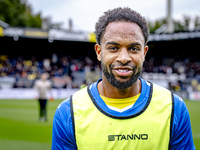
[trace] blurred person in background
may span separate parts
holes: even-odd
[[[53,100],[52,94],[51,92],[52,84],[48,79],[49,75],[46,73],[42,73],[40,79],[35,81],[34,89],[35,89],[37,94],[37,98],[35,99],[38,99],[39,103],[39,121],[43,122],[47,121],[47,113],[46,109],[47,103],[48,97],[49,99],[48,92],[50,95],[50,100]]]
[[[52,150],[60,150],[67,149],[74,150],[78,149],[85,150],[89,149],[94,150],[109,150],[113,149],[126,150],[130,150],[134,149],[141,150],[161,150],[174,149],[195,150],[194,146],[190,121],[190,117],[186,105],[182,99],[168,90],[155,84],[144,80],[139,77],[142,70],[143,65],[148,48],[147,44],[149,33],[148,25],[144,17],[129,8],[117,8],[106,12],[99,19],[95,26],[97,43],[95,47],[97,58],[101,62],[102,72],[102,79],[95,82],[73,94],[70,98],[62,102],[58,107],[55,113],[53,125],[52,144]]]

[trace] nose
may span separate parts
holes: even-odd
[[[121,49],[121,50],[116,60],[121,63],[124,64],[126,64],[131,61],[131,58],[129,52],[126,48],[125,48]]]

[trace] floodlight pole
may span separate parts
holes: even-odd
[[[167,27],[166,32],[169,33],[175,32],[174,31],[174,26],[172,16],[172,0],[167,0]]]

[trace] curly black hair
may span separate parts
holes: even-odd
[[[146,19],[140,15],[140,14],[133,10],[127,7],[123,8],[119,7],[112,10],[110,10],[106,12],[104,12],[104,15],[100,17],[98,21],[95,26],[95,32],[97,44],[99,44],[100,46],[101,40],[105,32],[107,26],[110,22],[125,21],[129,22],[133,22],[140,26],[140,27],[142,30],[145,42],[145,44],[147,44],[149,35],[149,28],[147,24]]]

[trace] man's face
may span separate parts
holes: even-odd
[[[110,84],[118,89],[126,89],[133,85],[137,80],[142,70],[142,66],[145,58],[146,52],[148,51],[148,47],[144,45],[144,39],[143,34],[141,29],[137,24],[128,22],[110,22],[106,28],[105,34],[103,36],[101,41],[101,45],[96,45],[95,47],[98,59],[99,61],[100,59],[102,67],[103,73],[103,80],[106,79]]]

